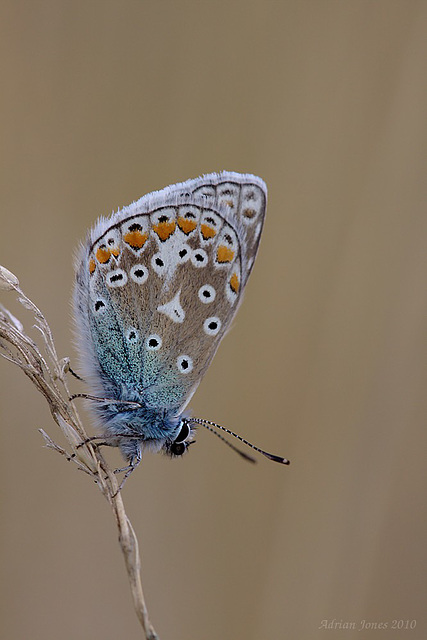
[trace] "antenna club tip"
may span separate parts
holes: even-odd
[[[273,454],[264,453],[264,454],[269,460],[274,461],[278,463],[286,465],[290,465],[290,460],[287,459]]]
[[[291,461],[285,458],[275,458],[274,461],[281,463],[281,464],[289,466]]]

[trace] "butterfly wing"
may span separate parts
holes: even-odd
[[[223,172],[219,174],[213,174],[206,176],[207,184],[197,184],[197,180],[191,181],[192,192],[216,203],[225,213],[227,221],[235,227],[239,235],[242,253],[243,267],[243,286],[245,285],[252,269],[258,249],[261,234],[264,222],[267,202],[267,191],[265,183],[258,177],[248,174],[239,174],[232,172]]]
[[[149,408],[178,415],[188,402],[203,376],[236,312],[257,251],[266,207],[266,187],[258,177],[223,172],[191,180],[148,195],[115,214],[109,220],[101,219],[92,231],[78,259],[75,310],[84,373],[97,393],[112,398],[141,399]]]
[[[216,208],[221,210],[225,218],[237,231],[241,244],[245,285],[252,269],[258,248],[266,211],[267,201],[267,189],[263,180],[255,175],[224,171],[220,173],[214,173],[171,186],[162,191],[153,193],[146,197],[159,195],[161,197],[167,191],[183,196],[190,193],[201,198],[202,202],[211,204]]]

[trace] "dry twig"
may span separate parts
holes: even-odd
[[[74,405],[71,401],[66,379],[66,375],[69,365],[68,359],[59,360],[57,355],[49,325],[41,312],[36,306],[23,292],[15,275],[0,265],[0,289],[15,291],[21,304],[32,313],[35,319],[35,327],[42,335],[45,356],[42,355],[39,345],[27,335],[21,322],[0,304],[0,345],[3,357],[18,366],[31,380],[47,401],[53,418],[60,428],[69,446],[69,451],[65,450],[40,429],[47,446],[61,454],[93,479],[110,505],[114,514],[118,530],[120,546],[124,557],[135,610],[147,640],[159,640],[149,619],[142,588],[140,570],[140,559],[138,543],[134,530],[126,514],[118,482],[113,470],[108,465],[97,446],[87,441],[88,437]]]

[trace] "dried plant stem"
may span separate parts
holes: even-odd
[[[119,541],[125,560],[135,610],[146,637],[149,640],[156,640],[158,637],[153,628],[150,622],[141,584],[140,561],[138,541],[132,526],[125,512],[123,502],[119,492],[114,500],[114,507],[119,533]]]
[[[42,336],[45,356],[42,355],[39,345],[27,335],[20,321],[6,309],[0,305],[0,355],[21,368],[47,400],[53,418],[60,428],[68,444],[68,451],[55,442],[44,430],[39,429],[47,446],[61,454],[93,479],[110,505],[114,514],[118,530],[118,539],[124,558],[135,610],[145,636],[146,640],[158,640],[158,636],[150,622],[141,583],[141,565],[138,541],[130,521],[126,513],[117,477],[104,458],[99,448],[91,442],[86,442],[88,437],[74,405],[71,401],[66,378],[69,359],[58,360],[50,328],[41,312],[20,288],[18,279],[6,269],[0,266],[0,289],[14,291],[18,296],[18,301],[34,315],[36,328]]]

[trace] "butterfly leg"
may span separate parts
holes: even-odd
[[[63,373],[69,373],[74,377],[80,381],[84,381],[85,380],[81,377],[75,372],[73,370],[70,365],[70,359],[67,357],[61,360],[63,371]]]
[[[86,381],[75,372],[74,371],[71,367],[72,366],[68,366],[68,370],[71,375],[75,378],[80,381],[84,382]]]
[[[76,447],[76,449],[79,449],[90,443],[93,447],[110,446],[108,447],[118,446],[112,442],[108,442],[103,440],[103,436],[93,436],[88,438],[87,438],[79,443]],[[77,453],[73,452],[68,458],[69,461],[77,457]],[[97,440],[101,440],[101,442],[96,442]]]
[[[126,481],[131,474],[137,467],[141,463],[142,457],[141,447],[138,447],[137,454],[131,459],[130,464],[125,467],[114,470],[115,475],[124,471],[124,475],[118,489],[117,494],[121,491]]]

